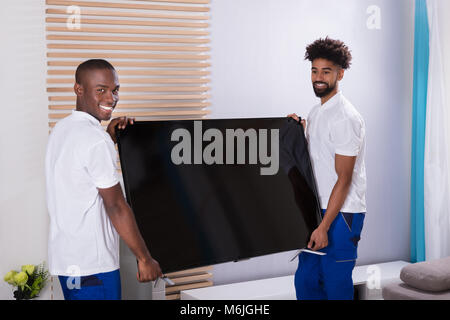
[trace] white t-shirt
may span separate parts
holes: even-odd
[[[362,212],[366,212],[366,202],[365,198],[366,190],[366,176],[364,156],[365,150],[365,124],[363,118],[349,101],[339,92],[323,105],[320,104],[313,107],[307,119],[307,136],[311,160],[317,183],[321,207],[323,209],[327,208],[329,199],[333,188],[337,180],[337,175],[335,169],[335,154],[347,156],[356,156],[356,161],[352,177],[352,182],[346,199],[341,209],[342,212],[358,213]]]
[[[112,139],[102,128],[98,120],[86,112],[73,111],[71,115],[61,120],[56,124],[49,137],[45,163],[47,195],[47,202],[50,220],[48,247],[49,270],[52,275],[81,276],[112,271],[119,268],[119,237],[106,212],[103,201],[97,188],[108,188],[120,183],[116,167],[117,155]]]

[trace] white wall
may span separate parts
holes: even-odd
[[[354,57],[352,66],[346,73],[341,85],[344,95],[352,102],[365,118],[367,129],[366,163],[368,182],[367,201],[368,211],[359,250],[358,264],[363,264],[397,260],[409,260],[409,243],[411,106],[413,53],[413,0],[362,0],[214,0],[212,4],[211,32],[212,36],[212,118],[261,117],[284,116],[293,111],[305,118],[312,106],[319,102],[313,93],[310,78],[310,63],[303,60],[306,45],[318,38],[328,36],[343,40],[350,48]],[[228,263],[215,266],[214,279],[216,284],[289,274],[295,271],[298,262],[287,263],[293,253],[286,253],[235,263]],[[381,29],[368,29],[367,22],[371,15],[366,9],[375,4],[381,12]]]
[[[45,148],[48,134],[47,99],[45,86],[46,72],[44,8],[44,1],[28,0],[16,0],[14,1],[2,1],[2,7],[0,11],[0,37],[1,41],[0,60],[0,93],[1,101],[0,108],[2,116],[0,128],[0,274],[0,299],[12,299],[12,288],[3,281],[3,275],[12,269],[19,269],[22,264],[39,264],[47,259],[47,231],[48,221],[45,198],[44,164]],[[50,286],[42,293],[41,298],[48,298],[50,294]]]

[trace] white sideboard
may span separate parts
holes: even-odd
[[[183,300],[295,300],[294,275],[287,276],[221,285],[204,288],[181,291],[180,299]],[[360,299],[381,299],[381,289],[384,284],[398,279],[402,268],[410,263],[401,261],[389,262],[355,267],[353,271],[353,281],[355,286],[361,286]]]

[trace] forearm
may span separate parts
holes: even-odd
[[[338,179],[334,187],[330,196],[326,211],[323,219],[320,225],[323,228],[328,231],[332,223],[340,211],[344,203],[349,191],[351,183],[351,180],[347,179]]]
[[[133,213],[130,207],[126,204],[118,205],[113,207],[107,208],[107,211],[112,223],[120,236],[124,241],[139,261],[146,261],[152,258],[151,257],[150,253],[142,237],[138,227]]]

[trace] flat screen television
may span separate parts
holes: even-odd
[[[152,255],[159,263],[165,273],[304,248],[312,232],[320,224],[321,217],[315,182],[303,129],[297,122],[286,118],[255,118],[251,119],[222,119],[166,121],[142,121],[128,126],[118,134],[118,146],[126,196],[128,202],[134,212],[138,226]]]

